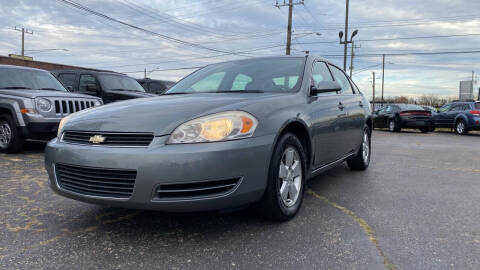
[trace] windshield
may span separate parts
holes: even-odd
[[[109,90],[117,90],[134,91],[145,92],[144,88],[134,79],[130,77],[126,76],[109,74],[99,74],[98,77],[102,84],[102,87]]]
[[[44,90],[67,91],[63,86],[53,75],[46,71],[29,69],[13,68],[0,68],[0,89],[27,89]]]
[[[167,94],[192,93],[219,92],[292,92],[296,91],[300,88],[304,65],[304,58],[271,58],[235,61],[210,65],[195,72],[185,78],[176,84],[165,93]]]

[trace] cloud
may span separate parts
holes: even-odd
[[[216,62],[255,56],[284,54],[285,47],[287,12],[286,8],[276,9],[274,0],[217,1],[191,0],[162,1],[158,0],[133,1],[129,0],[80,1],[82,4],[112,17],[170,37],[225,51],[237,52],[246,51],[240,55],[229,55],[185,45],[141,32],[72,8],[58,1],[42,0],[31,1],[23,0],[18,1],[0,0],[2,21],[0,25],[0,54],[20,53],[20,33],[12,30],[14,26],[24,26],[34,31],[34,35],[26,37],[26,50],[65,48],[69,51],[38,52],[32,55],[38,60],[107,69],[125,73],[137,77],[142,77],[144,68],[148,71],[200,66]],[[420,1],[416,0],[351,0],[350,15],[351,29],[359,29],[358,40],[439,35],[480,34],[480,20],[477,14],[480,9],[480,1],[453,0]],[[471,77],[471,71],[479,68],[480,54],[420,55],[388,56],[385,76],[385,95],[416,95],[424,93],[432,93],[440,95],[456,95],[458,91],[458,81]],[[338,41],[338,32],[344,28],[344,1],[332,0],[307,0],[304,6],[298,5],[294,7],[294,32],[298,38],[292,43],[294,55],[309,50],[311,54],[330,55],[343,55],[343,47],[337,43],[295,44],[299,42]],[[358,42],[357,56],[354,64],[355,70],[365,70],[354,75],[355,80],[363,91],[370,94],[372,71],[381,76],[381,57],[366,57],[361,54],[404,53],[419,51],[479,50],[480,35],[460,37],[366,42]],[[149,77],[178,80],[193,70],[152,71]],[[343,57],[334,56],[326,58],[343,67]],[[312,32],[321,32],[322,36],[304,35]]]

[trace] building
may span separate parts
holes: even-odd
[[[70,69],[68,70],[77,69],[89,70],[100,71],[106,71],[97,69],[83,67],[68,65],[54,63],[38,61],[31,59],[33,60],[29,60],[26,58],[16,57],[12,55],[13,56],[0,56],[0,65],[12,65],[29,67],[42,69],[47,70],[53,70]]]

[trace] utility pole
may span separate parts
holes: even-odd
[[[33,35],[33,31],[23,28],[25,27],[20,28],[16,26],[15,25],[15,29],[13,29],[22,33],[22,40],[21,55],[24,56],[25,49],[24,45],[25,33],[32,35]]]
[[[372,111],[375,111],[375,72],[373,72],[373,81],[372,86],[373,92],[372,107]]]
[[[349,0],[346,0],[346,8],[345,25],[345,30],[344,37],[345,35],[344,48],[344,71],[346,71],[347,59],[348,39],[347,41],[348,35],[348,22],[349,4]]]
[[[383,106],[384,103],[384,82],[385,66],[385,54],[381,55],[383,56],[382,71],[382,91],[381,102]]]
[[[350,72],[350,77],[352,78],[353,69],[354,69],[353,65],[355,54],[354,49],[359,48],[361,48],[361,46],[358,46],[354,45],[354,41],[352,39],[351,44],[352,44],[351,47],[351,55]]]
[[[288,6],[289,7],[288,20],[287,32],[286,51],[286,55],[290,55],[291,47],[292,24],[293,8],[294,5],[304,4],[304,0],[298,1],[300,2],[293,3],[293,0],[288,0],[288,3],[284,0],[283,4],[278,4],[278,1],[276,2],[275,7],[279,8],[284,6]]]
[[[147,77],[147,71],[145,67],[144,72],[144,79],[148,78]]]

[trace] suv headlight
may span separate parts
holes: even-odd
[[[251,137],[256,129],[258,122],[252,115],[242,111],[228,111],[202,117],[186,122],[175,129],[168,139],[167,144],[195,143],[224,141]]]
[[[52,107],[52,103],[47,99],[43,98],[40,98],[35,100],[35,104],[38,111],[43,112],[48,112],[50,111]]]

